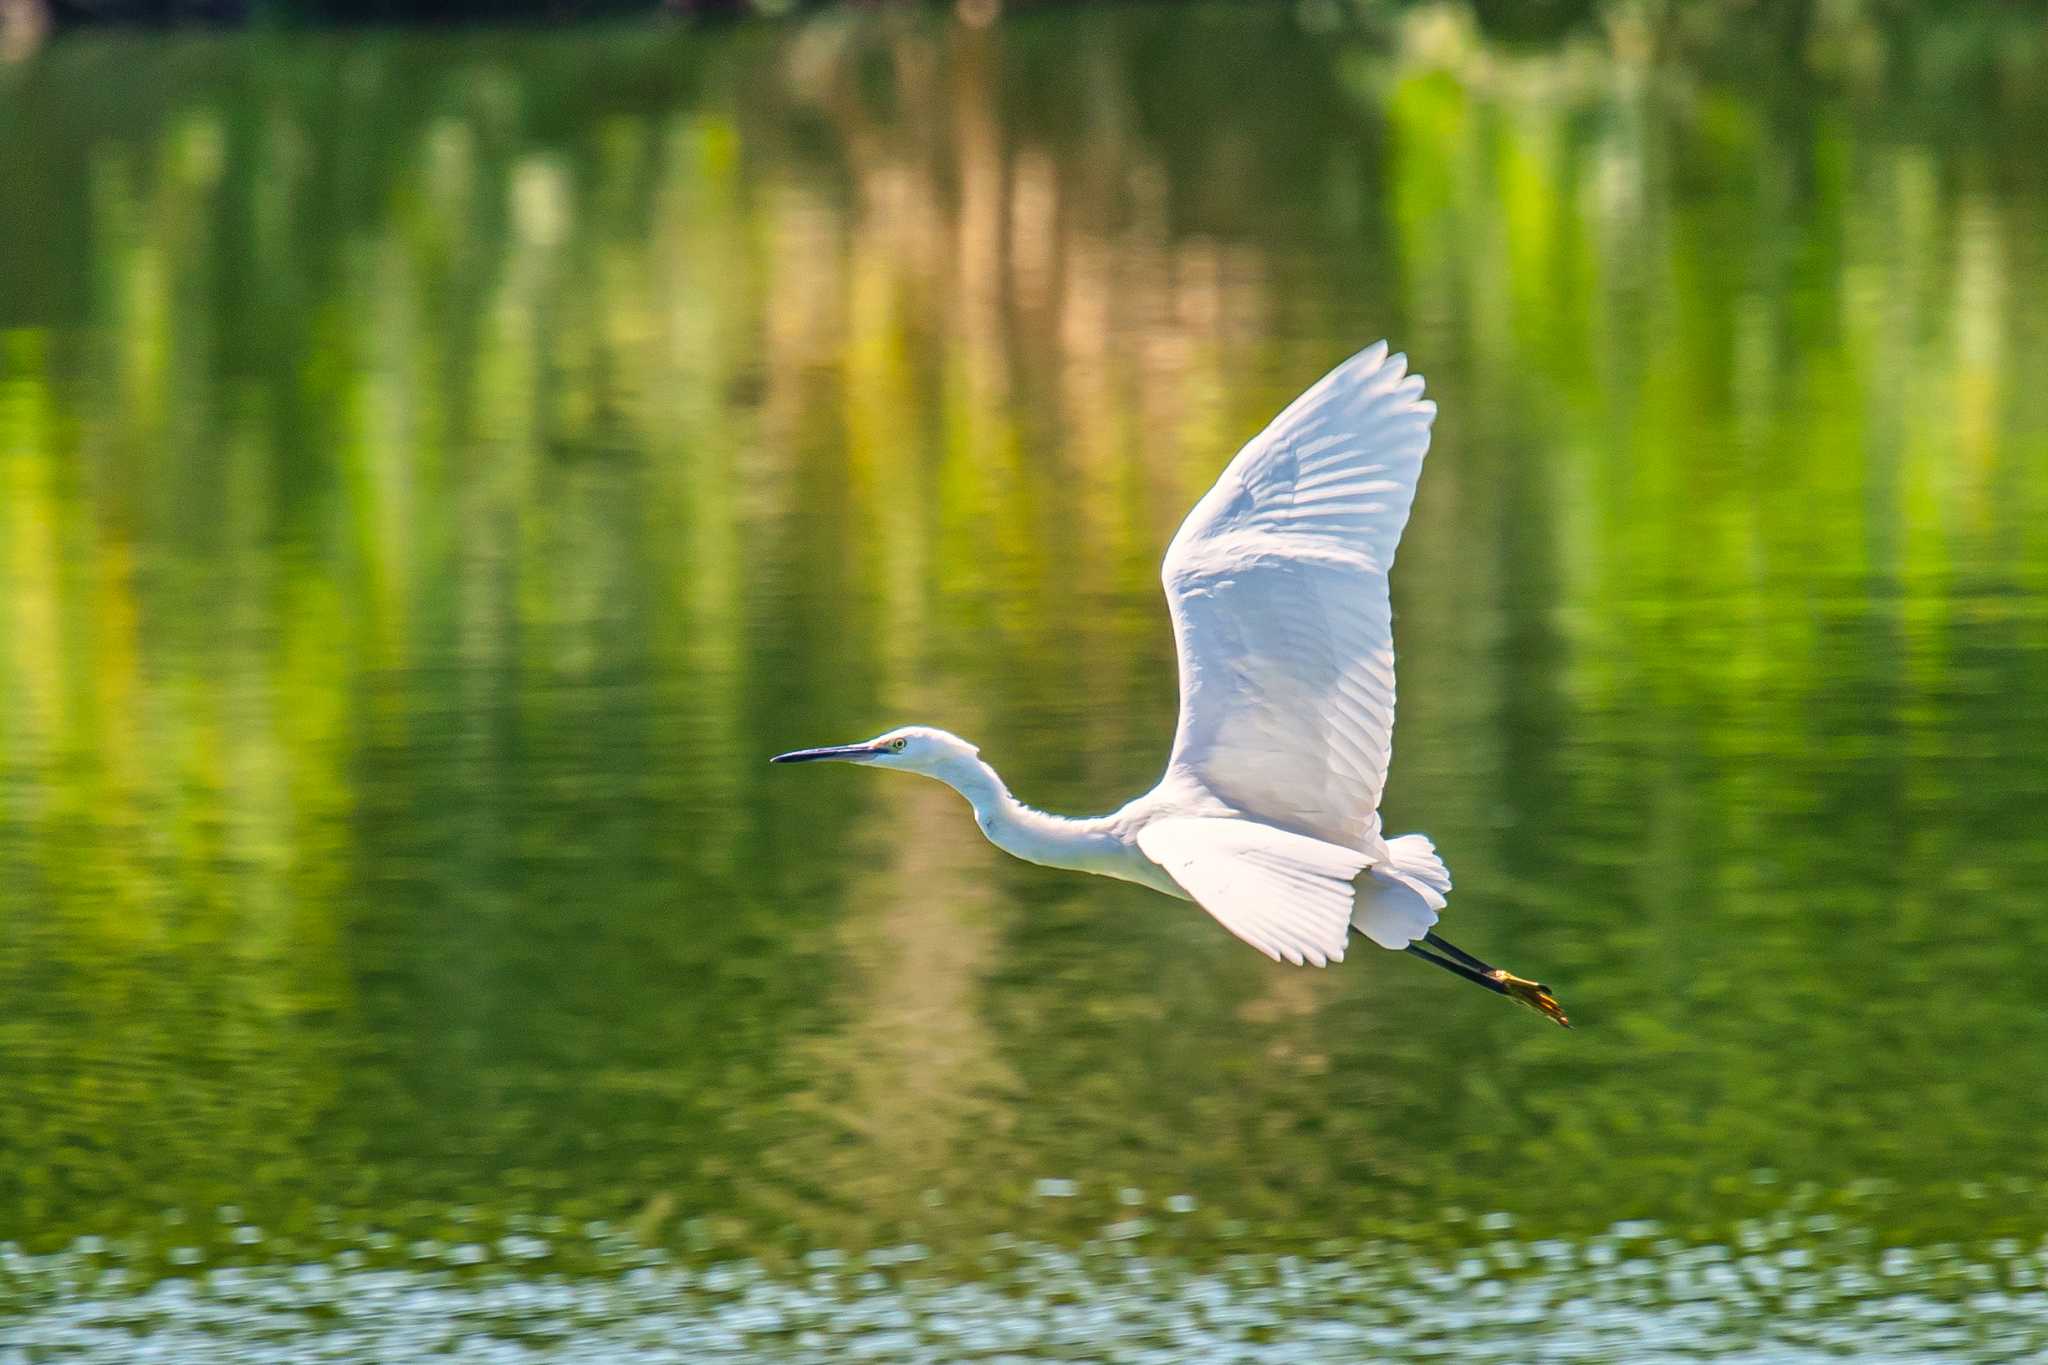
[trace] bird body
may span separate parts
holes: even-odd
[[[1197,903],[1234,934],[1278,961],[1319,966],[1340,960],[1354,931],[1384,948],[1405,950],[1567,1023],[1547,989],[1483,963],[1432,932],[1452,882],[1425,836],[1383,837],[1378,810],[1390,757],[1395,692],[1388,576],[1424,461],[1435,411],[1404,359],[1380,343],[1345,361],[1288,407],[1242,449],[1185,520],[1166,552],[1162,570],[1180,666],[1181,709],[1166,771],[1156,788],[1106,816],[1076,820],[1019,803],[971,743],[940,729],[910,725],[858,744],[778,754],[777,763],[833,759],[905,769],[944,781],[966,797],[985,836],[998,847],[1028,862],[1118,878]]]

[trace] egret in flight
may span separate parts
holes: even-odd
[[[860,743],[779,754],[774,763],[835,760],[917,773],[943,781],[965,797],[987,839],[1021,860],[1131,881],[1198,904],[1232,933],[1276,960],[1320,967],[1343,958],[1350,933],[1422,959],[1570,1026],[1548,988],[1490,965],[1433,932],[1452,882],[1430,839],[1420,833],[1384,838],[1378,811],[1391,752],[1395,694],[1388,576],[1428,448],[1436,404],[1423,399],[1423,382],[1382,342],[1350,358],[1293,402],[1240,451],[1189,515],[1166,550],[1162,574],[1178,652],[1181,704],[1171,755],[1158,786],[1109,815],[1076,820],[1019,803],[973,745],[945,730],[909,725]]]

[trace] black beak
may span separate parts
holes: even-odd
[[[791,751],[771,757],[771,763],[793,763],[823,760],[852,760],[877,755],[887,751],[882,746],[871,744],[856,744]]]

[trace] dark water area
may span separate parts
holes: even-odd
[[[930,1359],[2048,1359],[2048,1008],[2048,141],[2048,30],[2026,9],[1831,15],[1788,53],[1746,31],[1610,22],[1551,43],[1493,37],[1457,6],[1333,22],[1319,10],[1227,5],[1034,12],[978,29],[940,13],[836,12],[781,25],[450,33],[68,35],[0,73],[0,1360],[185,1359]],[[1071,813],[1110,810],[1157,778],[1174,725],[1174,659],[1156,569],[1174,526],[1240,443],[1335,361],[1382,335],[1409,354],[1442,412],[1393,585],[1402,695],[1387,826],[1429,831],[1457,877],[1446,932],[1557,989],[1579,1026],[1567,1034],[1403,957],[1366,950],[1322,973],[1268,963],[1183,902],[1004,859],[945,788],[888,773],[768,767],[767,755],[923,720],[974,739],[1022,799]]]

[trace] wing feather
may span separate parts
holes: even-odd
[[[1182,817],[1152,822],[1138,833],[1139,847],[1230,932],[1276,960],[1319,966],[1343,959],[1354,902],[1353,881],[1369,862],[1364,854],[1256,822],[1235,819]]]
[[[1435,405],[1422,398],[1422,381],[1382,342],[1347,360],[1293,403],[1241,450],[1184,522],[1168,549],[1162,572],[1179,654],[1183,704],[1169,768],[1187,775],[1240,811],[1290,830],[1349,848],[1379,848],[1377,811],[1390,758],[1395,691],[1388,577],[1428,446]]]

